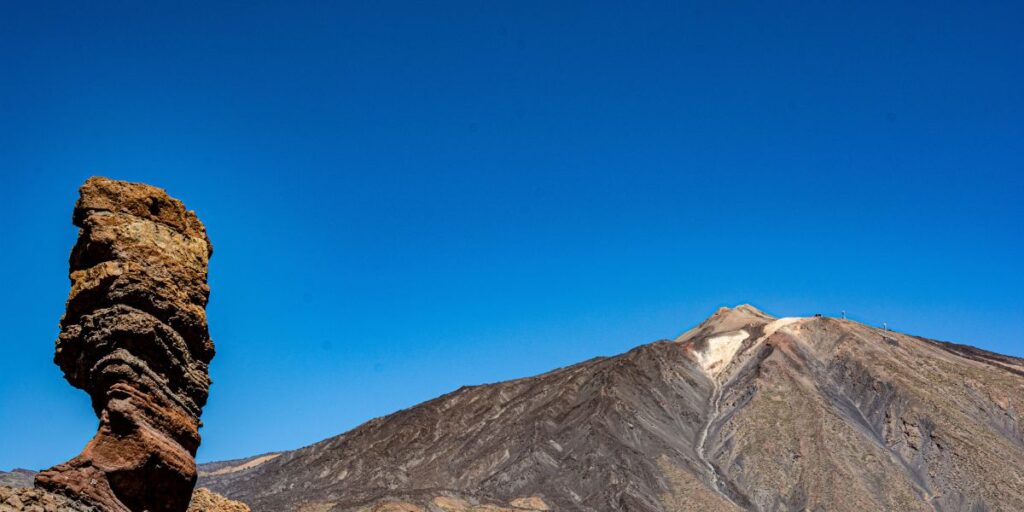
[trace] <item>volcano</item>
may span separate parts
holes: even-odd
[[[852,321],[819,316],[775,318],[749,305],[723,309],[677,338],[646,344],[615,357],[600,357],[530,378],[463,388],[424,403],[366,423],[346,433],[297,450],[201,466],[200,485],[250,505],[256,511],[472,512],[529,510],[663,512],[685,511],[864,510],[939,511],[1024,510],[1024,360],[969,347],[883,330]]]

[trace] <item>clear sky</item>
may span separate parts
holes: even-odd
[[[214,242],[209,320],[218,349],[199,459],[209,461],[302,446],[462,386],[526,376],[680,333],[721,306],[750,302],[775,315],[838,314],[900,330],[1024,357],[1024,5],[1019,2],[794,2],[542,2],[338,2],[310,3],[4,2],[0,19],[0,268],[0,468],[49,466],[77,454],[97,426],[86,394],[67,385],[50,359],[68,289],[67,258],[77,234],[69,218],[80,182],[94,174],[160,185],[198,212]]]

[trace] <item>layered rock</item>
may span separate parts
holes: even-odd
[[[197,475],[194,456],[200,443],[200,416],[211,383],[207,368],[214,354],[204,310],[208,300],[207,269],[212,248],[201,221],[179,201],[156,187],[92,177],[81,187],[72,222],[82,229],[70,258],[71,289],[56,346],[55,363],[59,365],[69,383],[88,392],[100,423],[98,431],[79,456],[36,475],[37,487],[76,499],[108,512],[182,512],[187,509]]]

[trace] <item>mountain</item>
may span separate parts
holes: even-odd
[[[7,486],[17,488],[23,488],[32,487],[35,472],[24,469],[14,469],[10,472],[0,471],[0,486]]]
[[[351,431],[298,450],[200,468],[200,484],[260,511],[376,511],[428,512],[533,510],[663,512],[690,510],[863,510],[947,511],[1024,510],[1024,360],[963,346],[876,329],[856,322],[823,317],[777,319],[747,305],[721,310],[677,339],[645,344],[618,356],[598,358],[530,378],[463,388],[422,404],[369,422]]]

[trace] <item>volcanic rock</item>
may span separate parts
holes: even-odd
[[[97,434],[76,458],[39,473],[35,480],[37,487],[92,505],[106,512],[185,512],[197,477],[194,455],[200,443],[199,419],[210,385],[208,365],[215,353],[208,332],[205,310],[208,297],[207,268],[212,249],[203,225],[194,214],[158,187],[99,178],[90,178],[81,188],[72,222],[81,229],[70,259],[71,289],[56,346],[55,359],[70,384],[88,392],[100,423]]]
[[[76,500],[40,489],[26,488],[16,488],[0,486],[0,512],[102,512],[91,506],[82,503]]]
[[[197,488],[193,493],[191,502],[187,512],[250,512],[250,508],[245,504],[235,501],[230,500],[205,488]]]
[[[294,451],[219,465],[199,478],[202,485],[250,505],[255,512],[306,511],[330,512],[496,510],[549,510],[583,512],[780,511],[826,510],[833,511],[1024,511],[1024,360],[825,317],[775,318],[749,306],[722,309],[678,338],[643,345],[619,356],[598,358],[534,377],[461,389],[414,407],[366,423],[349,432]]]

